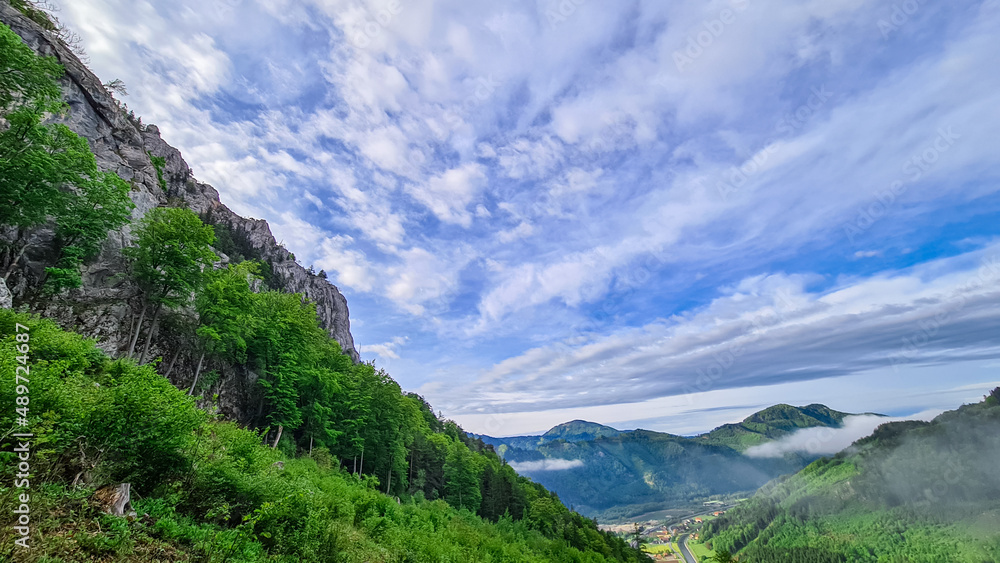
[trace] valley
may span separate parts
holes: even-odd
[[[563,500],[581,512],[607,522],[624,519],[641,519],[650,514],[666,516],[706,502],[743,497],[765,483],[783,474],[794,473],[819,456],[794,451],[777,457],[751,457],[744,454],[750,448],[788,436],[797,430],[807,428],[836,428],[851,414],[833,410],[823,405],[814,404],[803,407],[776,405],[758,412],[737,423],[726,424],[702,435],[687,437],[643,430],[621,431],[594,423],[574,421],[557,426],[542,435],[504,438],[477,436],[495,449],[514,468],[558,493]]]

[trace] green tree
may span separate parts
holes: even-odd
[[[15,33],[8,26],[0,24],[0,109],[6,110],[15,105],[39,101],[45,103],[48,110],[61,106],[61,91],[57,82],[63,74],[63,68],[54,57],[40,57]]]
[[[200,324],[196,331],[201,352],[188,395],[193,394],[199,378],[206,355],[211,355],[221,360],[235,364],[244,364],[247,360],[248,342],[253,338],[258,320],[252,315],[255,295],[250,284],[258,280],[259,263],[247,261],[239,264],[230,264],[226,268],[205,272],[203,284],[194,300]]]
[[[648,538],[642,534],[646,529],[637,522],[633,524],[633,530],[629,533],[630,545],[635,549],[641,549],[644,544],[648,543]]]
[[[163,307],[173,308],[188,302],[201,279],[205,268],[209,267],[218,258],[210,248],[215,239],[212,227],[204,224],[191,210],[178,208],[157,208],[152,210],[140,221],[136,230],[136,246],[126,248],[123,252],[131,263],[132,275],[141,292],[142,306],[130,343],[128,355],[133,355],[146,312],[151,308],[153,313],[143,348],[138,360],[140,364],[144,362],[156,329],[156,324]]]
[[[319,326],[314,304],[306,302],[301,294],[290,294],[272,291],[267,291],[254,296],[252,314],[256,320],[254,338],[248,344],[249,361],[260,374],[258,381],[260,395],[256,417],[259,424],[262,418],[279,432],[273,442],[276,447],[284,428],[295,429],[303,422],[299,394],[300,382],[304,379],[303,373],[315,364],[318,351],[328,336]]]
[[[84,261],[97,254],[108,233],[121,227],[127,223],[135,206],[129,197],[130,186],[115,173],[96,171],[96,163],[87,180],[77,187],[79,193],[70,199],[64,211],[56,219],[56,234],[59,256],[55,266],[47,268],[46,290],[57,292],[65,288],[75,288],[81,285],[80,267]]]
[[[8,27],[0,25],[0,108],[7,126],[0,133],[0,224],[18,228],[5,277],[12,271],[28,247],[27,230],[54,218],[59,255],[55,267],[47,269],[48,289],[56,291],[66,287],[77,287],[80,283],[79,267],[85,259],[95,254],[109,231],[124,225],[133,206],[128,196],[129,186],[115,174],[98,171],[95,158],[86,141],[61,124],[41,125],[45,116],[65,109],[57,81],[64,71],[52,57],[39,57]]]
[[[735,561],[732,555],[728,550],[723,548],[718,551],[708,560],[717,563],[734,563]]]

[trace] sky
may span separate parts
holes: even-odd
[[[55,0],[59,18],[81,37],[93,70],[104,80],[123,79],[130,93],[123,101],[181,151],[199,180],[212,184],[236,213],[268,220],[275,236],[305,265],[324,270],[347,297],[359,352],[469,431],[500,436],[536,433],[572,418],[684,434],[700,433],[775,403],[823,403],[841,411],[906,416],[974,401],[1000,382],[1000,168],[996,137],[1000,122],[1000,2],[907,0],[537,1],[387,0]]]

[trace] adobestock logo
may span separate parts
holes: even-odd
[[[856,218],[843,225],[844,233],[852,244],[892,210],[900,197],[908,190],[910,185],[920,180],[931,170],[944,154],[948,152],[962,136],[953,131],[952,126],[938,129],[937,136],[920,151],[905,162],[901,168],[905,177],[896,179],[885,189],[873,192],[873,197],[867,204],[860,208]]]
[[[452,129],[457,129],[464,123],[463,116],[490,99],[502,84],[498,81],[494,79],[492,74],[485,77],[480,77],[476,79],[476,85],[472,93],[465,97],[458,107],[454,107],[445,112],[443,117],[448,126]]]
[[[682,72],[704,53],[706,49],[710,48],[718,38],[722,36],[728,27],[737,21],[737,16],[749,7],[749,0],[732,0],[732,8],[722,9],[716,18],[702,22],[702,29],[687,37],[686,43],[683,49],[675,50],[672,56],[678,71]]]
[[[899,4],[893,4],[893,9],[889,18],[878,20],[877,25],[882,35],[884,40],[889,39],[890,35],[909,22],[914,15],[918,12],[921,6],[927,0],[907,0]]]
[[[372,15],[374,20],[369,20],[357,26],[354,31],[348,34],[351,42],[357,47],[363,49],[368,47],[374,39],[380,35],[386,26],[388,26],[401,11],[403,7],[399,0],[390,0],[387,5]]]

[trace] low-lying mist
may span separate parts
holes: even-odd
[[[510,462],[509,465],[516,471],[520,473],[525,472],[550,471],[573,469],[584,466],[584,461],[577,459],[572,460],[566,459],[543,459],[545,460],[518,462]]]
[[[919,413],[908,417],[888,417],[876,415],[857,415],[846,417],[839,428],[824,427],[804,428],[778,440],[747,448],[745,455],[756,458],[778,458],[790,453],[806,454],[814,456],[835,454],[848,447],[857,440],[870,435],[879,426],[886,423],[907,420],[930,420],[941,411]]]

